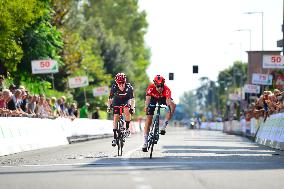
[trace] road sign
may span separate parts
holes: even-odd
[[[33,60],[32,62],[31,60],[32,72],[34,74],[38,74],[53,73],[57,73],[58,71],[58,64],[56,60]]]
[[[88,78],[87,76],[77,76],[79,77],[68,78],[69,87],[71,88],[75,88],[87,86],[89,85]]]
[[[109,94],[109,90],[108,86],[103,86],[101,87],[93,88],[93,96],[99,96],[108,95]]]
[[[284,57],[280,55],[263,55],[263,68],[276,68],[283,69],[284,67]]]

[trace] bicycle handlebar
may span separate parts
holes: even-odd
[[[123,108],[127,107],[130,108],[130,105],[128,103],[127,105],[115,106],[111,106],[111,108]]]
[[[148,107],[158,107],[166,109],[168,106],[166,105],[161,104],[157,104],[153,105],[154,104],[149,104]]]

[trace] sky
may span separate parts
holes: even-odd
[[[199,78],[203,77],[207,77],[215,82],[219,72],[232,66],[235,61],[240,60],[247,63],[247,50],[262,50],[262,45],[264,50],[283,50],[277,47],[276,41],[282,39],[283,34],[281,28],[283,21],[283,0],[179,0],[139,0],[139,9],[147,12],[147,21],[149,25],[147,31],[145,38],[146,46],[151,49],[151,63],[147,70],[147,73],[152,81],[155,75],[160,74],[166,78],[166,83],[171,89],[173,99],[178,103],[180,97],[186,92],[198,88],[200,84]],[[193,65],[199,65],[199,74],[193,74],[192,70]],[[174,80],[168,80],[168,73],[174,72]],[[259,12],[252,14],[245,14],[245,12]]]

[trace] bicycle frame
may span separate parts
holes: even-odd
[[[123,109],[129,105],[124,105],[122,106],[113,106],[113,108],[119,108],[119,119],[117,123],[117,135],[116,139],[118,150],[118,156],[122,156],[123,149],[124,143],[125,134],[124,127],[124,126]]]

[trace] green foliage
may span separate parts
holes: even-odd
[[[127,74],[127,79],[135,87],[136,105],[138,114],[144,114],[143,110],[145,97],[145,93],[149,80],[145,71],[149,65],[150,54],[150,50],[145,47],[144,40],[144,36],[147,28],[146,13],[138,11],[138,0],[92,0],[88,1],[72,0],[1,0],[0,5],[0,65],[1,71],[7,75],[8,70],[12,76],[11,82],[24,85],[33,93],[44,93],[50,95],[61,95],[61,92],[67,94],[70,98],[74,97],[80,104],[84,104],[84,91],[85,89],[88,100],[94,105],[104,108],[108,96],[100,97],[92,97],[92,88],[105,85],[110,86],[114,75],[118,72],[123,72]],[[54,74],[55,90],[51,88],[52,79],[50,74],[34,75],[31,74],[31,61],[36,59],[53,59],[59,61],[59,73]],[[89,86],[85,88],[69,89],[67,83],[67,77],[87,75],[89,80]],[[83,2],[87,4],[80,4]]]
[[[111,0],[95,0],[90,0],[89,3],[84,5],[84,14],[87,21],[88,19],[86,26],[81,30],[83,38],[90,38],[88,37],[96,38],[98,43],[95,48],[97,53],[103,58],[105,70],[113,76],[118,72],[122,72],[126,73],[128,79],[134,86],[136,98],[136,105],[138,114],[143,113],[144,102],[145,98],[145,93],[149,80],[146,73],[146,70],[149,64],[150,55],[149,50],[144,47],[144,35],[147,27],[146,16],[146,12],[138,12],[138,8],[137,1],[131,0],[123,0],[119,1]]]
[[[22,43],[20,39],[23,35],[25,29],[31,26],[43,13],[41,8],[42,4],[40,1],[32,0],[12,0],[14,1],[6,0],[1,0],[0,5],[0,34],[1,32],[0,39],[0,63],[5,71],[12,72],[16,70],[17,66],[20,62],[24,54],[23,50],[21,47]]]
[[[192,92],[194,91],[187,91],[189,92],[185,92],[180,99],[180,103],[183,107],[184,112],[190,117],[193,117],[193,113],[197,111],[197,102],[196,95]]]
[[[226,109],[226,103],[228,99],[228,94],[233,92],[240,91],[240,88],[243,87],[246,82],[247,78],[247,69],[248,64],[237,61],[232,64],[234,65],[224,70],[219,72],[218,79],[216,82],[212,81],[207,77],[200,78],[200,85],[197,89],[195,94],[189,92],[184,94],[181,98],[181,104],[185,106],[185,111],[190,108],[186,106],[194,107],[197,103],[197,107],[199,107],[201,112],[205,112],[209,111],[216,115],[220,113],[224,114]],[[196,100],[196,102],[193,101]]]

